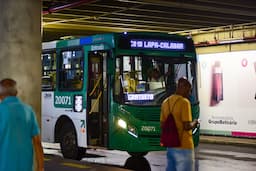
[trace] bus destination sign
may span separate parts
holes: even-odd
[[[151,49],[174,50],[184,50],[185,48],[185,46],[183,42],[168,41],[164,40],[147,40],[135,39],[131,39],[130,42],[130,48],[136,48],[147,49]]]

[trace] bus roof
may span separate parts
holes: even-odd
[[[89,36],[84,37],[74,38],[63,40],[55,41],[55,47],[51,45],[51,48],[57,48],[57,49],[61,48],[75,47],[89,45],[94,45],[90,48],[101,49],[107,45],[108,49],[117,48],[117,53],[126,53],[123,51],[134,53],[132,52],[144,51],[149,53],[154,52],[163,54],[164,53],[169,54],[171,51],[175,53],[177,52],[182,53],[195,53],[195,49],[193,41],[191,37],[173,34],[164,33],[150,32],[127,32],[129,33],[123,32],[125,33],[114,33],[100,34]],[[46,47],[50,47],[50,45],[43,47],[43,49]],[[144,42],[142,47],[141,43]],[[136,51],[129,51],[134,50]]]
[[[98,34],[96,35],[90,36],[78,38],[66,40],[61,40],[57,42],[57,48],[68,47],[74,46],[85,45],[101,43],[107,43],[109,46],[114,47],[114,34]]]

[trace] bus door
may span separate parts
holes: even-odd
[[[88,146],[102,146],[107,147],[108,138],[107,133],[108,135],[108,103],[109,105],[108,96],[108,89],[107,66],[107,57],[109,53],[106,51],[90,51],[88,54],[88,81],[87,106],[87,110],[88,140]]]

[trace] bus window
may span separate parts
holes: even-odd
[[[55,89],[56,85],[56,53],[44,53],[41,58],[42,62],[42,89],[43,91],[47,91]]]
[[[62,51],[61,56],[60,68],[59,77],[59,89],[62,90],[81,90],[83,85],[83,72],[84,62],[82,52],[82,50],[70,50],[68,51]]]
[[[136,56],[123,56],[116,58],[116,69],[114,94],[117,100],[121,103],[137,105],[160,105],[164,99],[175,92],[176,88],[176,84],[177,80],[181,77],[187,77],[193,86],[196,84],[194,79],[196,73],[192,71],[194,71],[195,65],[193,61],[189,58],[179,58],[181,57],[174,58],[162,57],[160,58],[156,57],[142,56],[144,57]],[[195,92],[197,92],[192,90],[193,95],[197,96]],[[197,87],[192,87],[194,89]]]

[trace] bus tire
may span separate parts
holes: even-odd
[[[77,138],[76,134],[75,129],[71,124],[67,124],[63,129],[61,134],[60,143],[61,151],[63,155],[64,158],[72,159],[77,160],[81,160],[85,153],[85,148],[78,147],[77,142]]]
[[[147,155],[148,152],[129,152],[127,153],[133,157],[145,157],[143,156]]]

